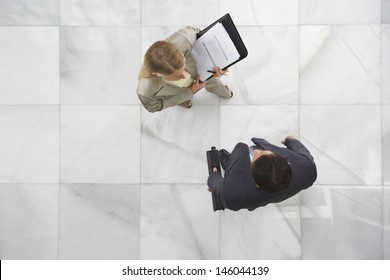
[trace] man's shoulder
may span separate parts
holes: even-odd
[[[228,166],[227,165],[226,173],[231,173],[228,175],[231,175],[237,172],[242,173],[243,173],[242,170],[250,170],[249,165],[250,167],[250,163],[249,150],[248,145],[245,144],[240,142],[240,143],[236,144],[236,145],[231,154]]]
[[[244,149],[248,149],[248,145],[244,143],[240,142],[238,143],[237,143],[234,149],[233,150],[233,151],[237,150],[240,151]]]

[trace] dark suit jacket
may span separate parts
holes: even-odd
[[[304,145],[299,141],[295,139],[286,140],[286,148],[279,147],[271,144],[263,139],[253,138],[252,140],[259,149],[271,151],[287,159],[290,164],[292,171],[292,181],[288,188],[280,192],[272,193],[257,188],[256,184],[251,174],[251,164],[248,145],[242,143],[238,143],[232,152],[225,172],[225,178],[222,177],[220,172],[213,172],[208,180],[208,185],[212,191],[213,201],[216,206],[213,210],[224,210],[225,208],[237,211],[245,208],[249,210],[253,210],[258,207],[264,206],[270,203],[280,202],[313,185],[317,177],[316,166],[310,153]]]

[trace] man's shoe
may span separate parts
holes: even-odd
[[[230,153],[223,149],[222,149],[218,151],[218,154],[221,165],[224,171],[225,169],[226,171],[226,168],[230,158]]]

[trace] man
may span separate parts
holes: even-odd
[[[263,139],[253,138],[255,146],[249,147],[246,144],[238,143],[227,160],[221,158],[222,168],[225,164],[225,178],[215,169],[208,179],[208,183],[209,189],[212,193],[214,211],[219,210],[230,209],[236,211],[242,209],[247,209],[251,211],[259,207],[272,203],[280,202],[313,185],[317,177],[316,166],[310,153],[304,145],[292,136],[288,136],[282,142],[286,148],[273,145]]]

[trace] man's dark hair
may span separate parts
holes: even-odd
[[[252,175],[258,187],[261,189],[271,193],[281,191],[287,189],[290,184],[292,179],[292,175],[291,168],[289,164],[286,159],[279,155],[274,153],[266,154],[261,156],[256,160],[252,164]]]

